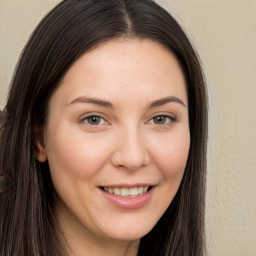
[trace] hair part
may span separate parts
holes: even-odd
[[[189,122],[191,138],[190,150],[186,167],[182,181],[178,191],[170,206],[151,232],[141,239],[139,255],[203,256],[205,249],[204,216],[207,127],[207,98],[204,78],[200,63],[196,53],[184,32],[170,14],[151,0],[64,0],[53,9],[40,23],[30,38],[22,54],[16,69],[11,85],[7,104],[8,118],[0,136],[0,172],[11,178],[12,185],[8,191],[0,195],[0,255],[10,256],[45,255],[57,256],[62,255],[68,255],[68,248],[64,246],[65,242],[59,230],[54,214],[54,208],[58,199],[51,180],[48,163],[41,163],[37,161],[36,156],[37,152],[35,128],[43,129],[47,121],[49,101],[64,75],[78,58],[101,43],[122,37],[153,40],[165,46],[177,59],[185,76],[189,106]]]

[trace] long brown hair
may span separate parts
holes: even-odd
[[[204,220],[205,184],[207,125],[207,100],[205,84],[202,69],[196,53],[183,30],[170,14],[151,0],[64,0],[53,9],[41,22],[31,36],[21,56],[12,81],[6,106],[8,117],[1,133],[0,142],[0,171],[8,181],[8,190],[0,195],[0,256],[9,256],[48,255],[55,256],[66,255],[60,233],[53,213],[56,197],[47,163],[40,163],[35,159],[36,151],[34,127],[44,127],[47,117],[49,100],[56,89],[61,79],[73,63],[84,53],[103,42],[120,37],[149,39],[154,40],[163,45],[175,55],[181,66],[186,82],[189,105],[189,120],[191,139],[191,144],[186,169],[179,189],[168,209],[150,233],[141,239],[138,255],[167,256],[203,256],[205,251]]]

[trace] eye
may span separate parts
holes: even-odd
[[[152,123],[158,125],[164,125],[169,123],[177,121],[176,120],[176,118],[172,116],[162,115],[158,115],[156,116],[155,116],[151,119],[149,123]]]
[[[95,126],[102,125],[106,122],[105,119],[100,116],[94,115],[90,115],[92,116],[89,116],[83,119],[82,122],[85,122],[89,124],[90,125]]]

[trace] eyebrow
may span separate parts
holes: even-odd
[[[111,102],[96,98],[80,97],[79,97],[75,99],[67,105],[67,106],[78,103],[89,103],[105,107],[110,108],[114,108],[113,104]]]
[[[180,104],[185,107],[186,107],[185,103],[179,98],[172,96],[168,96],[170,97],[161,98],[163,99],[156,100],[151,103],[149,107],[150,108],[161,106],[168,103],[172,103],[172,102]]]
[[[88,103],[97,105],[109,108],[114,108],[114,106],[111,102],[104,100],[96,98],[80,97],[78,97],[69,103],[67,106],[69,106],[73,104],[82,103]],[[164,105],[168,103],[176,103],[180,104],[185,107],[187,106],[185,104],[182,100],[178,98],[173,96],[169,96],[161,99],[156,100],[151,103],[148,108],[152,108],[157,107]]]

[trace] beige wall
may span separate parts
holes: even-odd
[[[207,229],[208,233],[209,255],[220,256],[256,256],[256,125],[256,11],[256,1],[206,1],[158,0],[170,10],[183,25],[197,47],[204,65],[208,83],[210,102],[210,141],[208,159]]]
[[[209,88],[210,106],[210,141],[208,162],[207,227],[209,250],[209,255],[220,256],[256,256],[256,250],[256,152],[255,146],[256,142],[256,54],[255,48],[256,44],[256,1],[200,1],[164,0],[160,2],[172,12],[187,30],[200,54],[204,65]]]
[[[256,1],[231,1],[203,0],[199,1],[193,0],[157,0],[173,14],[186,30],[197,48],[203,62],[208,83],[210,100],[210,139],[208,159],[207,227],[209,256],[256,256],[256,151],[255,147],[256,141],[256,49]],[[57,1],[43,0],[0,0],[0,107],[4,106],[8,87],[14,67],[23,46],[32,30],[41,18]]]

